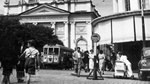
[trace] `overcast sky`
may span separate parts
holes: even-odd
[[[95,5],[97,10],[101,16],[104,16],[109,15],[113,13],[112,0],[104,0],[104,3],[103,0],[93,0],[93,4]],[[3,9],[3,5],[5,0],[0,0],[0,14],[3,14],[4,10]]]

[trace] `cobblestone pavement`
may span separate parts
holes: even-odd
[[[79,77],[72,75],[70,74],[74,71],[62,70],[39,70],[41,71],[37,72],[36,76],[33,76],[31,82],[31,84],[150,84],[150,81],[141,81],[137,79],[137,73],[134,73],[135,78],[134,80],[130,79],[114,79],[113,76],[113,72],[105,72],[104,76],[103,74],[104,80],[92,80],[86,79],[86,78],[89,73],[85,73],[84,71],[81,72],[81,76]],[[25,84],[25,82],[23,83],[17,83],[16,80],[16,74],[14,69],[12,76],[11,74],[11,84]],[[0,79],[2,79],[2,75],[1,75],[0,76]],[[1,74],[1,71],[0,69],[0,75]]]

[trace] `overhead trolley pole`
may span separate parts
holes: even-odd
[[[146,43],[145,38],[146,40],[145,33],[145,28],[144,15],[144,2],[145,1],[141,0],[141,14],[142,26],[142,33],[143,43],[143,47],[146,47]]]

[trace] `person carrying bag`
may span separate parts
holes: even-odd
[[[29,40],[27,44],[28,48],[26,49],[25,50],[22,55],[22,56],[25,55],[25,70],[27,74],[27,84],[30,84],[31,75],[35,75],[36,69],[37,67],[38,71],[40,67],[39,64],[40,66],[39,62],[40,64],[39,55],[39,51],[33,46],[35,46],[34,41],[35,40]]]

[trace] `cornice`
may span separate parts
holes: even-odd
[[[43,16],[69,16],[69,14],[67,13],[63,13],[65,14],[45,14],[41,15],[43,14],[39,14],[35,15],[37,14],[33,15],[18,15],[21,17],[30,17],[37,16],[35,17],[40,16],[38,17]]]
[[[40,5],[40,3],[22,3],[24,4],[19,4],[13,5],[9,4],[11,5],[6,4],[8,5],[5,4],[4,7],[12,7],[25,6],[29,6],[36,5]]]
[[[80,11],[76,11],[78,12],[74,12],[70,13],[73,15],[74,14],[88,14],[86,15],[91,14],[97,17],[101,17],[100,16],[97,12],[93,11],[95,12],[92,12]]]
[[[137,11],[129,11],[121,13],[118,13],[106,16],[103,17],[99,17],[95,19],[92,21],[92,25],[96,25],[97,23],[109,20],[114,19],[126,17],[138,15],[141,15],[141,11],[139,10]],[[144,10],[144,15],[150,14],[150,10]]]
[[[13,5],[9,4],[10,5],[5,4],[4,7],[16,7],[22,5],[29,5],[27,6],[32,5],[39,5],[43,3],[35,2],[37,3],[29,3],[17,4]],[[88,2],[92,3],[92,1],[84,1],[72,2],[65,1],[63,2],[52,2],[47,4],[59,4],[72,3],[90,3]],[[93,6],[94,6],[94,5],[93,4]]]

